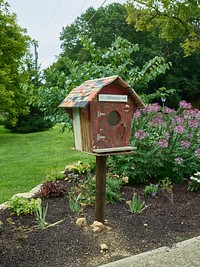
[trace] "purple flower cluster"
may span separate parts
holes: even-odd
[[[162,125],[160,124],[165,124],[165,121],[163,120],[163,116],[160,112],[158,115],[153,116],[150,122],[149,121],[149,125],[153,126]]]
[[[184,122],[184,118],[178,116],[174,116],[172,119],[172,124],[183,124]]]
[[[155,113],[159,111],[161,108],[161,106],[157,103],[153,103],[155,104],[150,104],[150,105],[142,109],[143,113],[147,113],[151,112]]]
[[[186,140],[182,141],[181,142],[181,146],[187,149],[190,147],[190,142]]]
[[[167,140],[171,139],[169,138],[171,137],[169,132],[167,132],[169,131],[165,132],[165,139]]]
[[[168,145],[168,140],[164,139],[158,141],[158,145],[163,148],[167,148],[169,144]]]
[[[196,149],[195,152],[195,156],[198,158],[200,158],[200,149]]]
[[[164,112],[168,114],[172,114],[176,112],[175,110],[167,107],[165,107]]]
[[[143,130],[137,130],[135,133],[136,140],[137,139],[141,140],[145,139],[146,135],[145,131]]]
[[[174,132],[179,133],[177,134],[182,134],[184,131],[184,127],[182,125],[178,125],[174,128]]]
[[[181,106],[179,107],[182,107],[184,109],[191,109],[192,107],[193,106],[189,103],[188,103],[184,100],[182,100],[179,105]]]
[[[194,128],[198,128],[199,126],[199,124],[197,120],[189,120],[188,124],[189,124],[190,127]]]
[[[185,109],[184,111],[183,109],[184,118],[187,119],[195,119],[199,120],[200,118],[200,110],[196,109]]]
[[[134,113],[134,117],[138,118],[142,115],[141,114],[140,110],[136,110],[135,115]]]

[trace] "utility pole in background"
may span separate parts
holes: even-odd
[[[34,40],[33,42],[34,46],[35,60],[35,70],[38,70],[38,52],[37,51],[38,45],[37,41]]]

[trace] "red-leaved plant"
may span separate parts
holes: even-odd
[[[40,191],[40,195],[46,197],[63,197],[66,191],[66,188],[58,181],[46,181],[43,185]]]

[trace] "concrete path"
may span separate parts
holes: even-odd
[[[175,244],[172,248],[164,247],[133,256],[111,263],[99,266],[100,267],[200,267],[200,236]]]

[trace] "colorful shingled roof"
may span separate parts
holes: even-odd
[[[115,81],[117,83],[121,86],[125,88],[135,99],[139,107],[144,107],[144,105],[142,101],[131,87],[122,79],[118,76],[112,76],[110,77],[101,78],[99,79],[89,80],[85,82],[79,86],[73,89],[62,102],[59,106],[59,107],[64,108],[73,108],[77,107],[82,108],[86,107],[94,98],[103,87]]]

